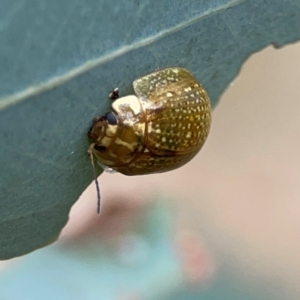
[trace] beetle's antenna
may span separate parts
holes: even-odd
[[[92,168],[93,170],[94,180],[96,185],[97,195],[97,213],[100,214],[100,205],[101,207],[100,199],[101,201],[100,192],[99,183],[98,183],[96,170],[94,162],[94,158],[93,153],[92,151],[95,145],[94,143],[89,147],[88,152],[88,153],[91,159]]]

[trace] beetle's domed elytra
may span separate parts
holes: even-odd
[[[181,68],[166,68],[144,76],[134,81],[133,86],[136,95],[119,98],[113,102],[112,107],[113,111],[98,119],[93,125],[89,135],[95,143],[93,153],[100,163],[126,175],[139,175],[164,172],[175,169],[185,164],[195,156],[204,144],[209,133],[211,120],[211,109],[209,97],[202,86],[188,70]]]

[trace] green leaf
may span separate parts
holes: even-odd
[[[131,84],[133,80],[155,69],[170,66],[179,66],[187,68],[201,81],[208,91],[214,106],[226,87],[236,75],[245,59],[251,54],[272,43],[282,45],[296,41],[300,36],[300,1],[284,0],[197,0],[166,0],[158,2],[143,0],[121,0],[117,2],[102,0],[73,1],[61,0],[44,1],[38,0],[1,0],[0,7],[0,163],[1,168],[0,185],[0,259],[7,259],[30,252],[53,241],[67,221],[70,208],[92,180],[92,170],[87,154],[88,142],[86,134],[93,117],[109,109],[110,103],[107,99],[108,92],[117,85],[122,96],[132,91]]]

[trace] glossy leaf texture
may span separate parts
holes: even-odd
[[[296,0],[189,0],[185,1],[167,0],[156,2],[144,0],[121,0],[117,2],[102,0],[73,1],[61,0],[44,1],[36,0],[3,0],[0,4],[0,175],[0,259],[7,259],[27,253],[54,241],[67,220],[70,208],[92,180],[92,171],[86,152],[88,145],[86,133],[94,116],[106,112],[110,104],[107,97],[109,91],[117,86],[123,95],[132,91],[131,85],[133,80],[155,69],[170,66],[180,66],[189,69],[205,86],[214,105],[224,90],[237,74],[244,60],[253,53],[272,43],[279,46],[299,40],[300,34],[300,2]]]

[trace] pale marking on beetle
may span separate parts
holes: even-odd
[[[138,131],[140,136],[141,133],[142,134],[144,135],[145,131],[146,125],[143,121],[142,123],[138,122],[140,123],[135,123],[133,127],[134,131]]]
[[[141,105],[144,109],[145,110],[150,109],[153,104],[151,103],[147,100],[143,98],[140,98]]]
[[[108,124],[106,128],[106,134],[107,136],[112,137],[114,136],[117,130],[117,125],[110,125]]]
[[[189,132],[186,134],[186,138],[190,138],[192,134],[193,133]]]
[[[129,127],[131,127],[135,125],[135,122],[131,119],[126,119],[123,121],[124,125],[125,125]]]
[[[101,145],[108,147],[110,145],[111,139],[112,138],[107,137],[103,137],[101,140]]]
[[[160,128],[159,130],[158,128],[155,132],[158,134],[162,133],[161,132]]]
[[[115,141],[116,144],[121,145],[126,147],[131,151],[133,151],[134,150],[136,145],[137,145],[137,142],[132,143],[128,143],[124,141],[118,137],[117,137]]]
[[[141,111],[141,107],[140,103],[138,99],[135,95],[131,95],[123,97],[122,97],[114,101],[112,105],[113,108],[116,112],[118,109],[118,107],[123,106],[129,107],[133,112],[136,115],[140,113]]]
[[[136,123],[134,124],[133,125],[134,133],[138,136],[140,136],[142,134],[143,136],[145,129],[145,123]]]
[[[109,156],[114,157],[112,158],[117,158],[117,155],[115,154],[111,151],[109,151]]]

